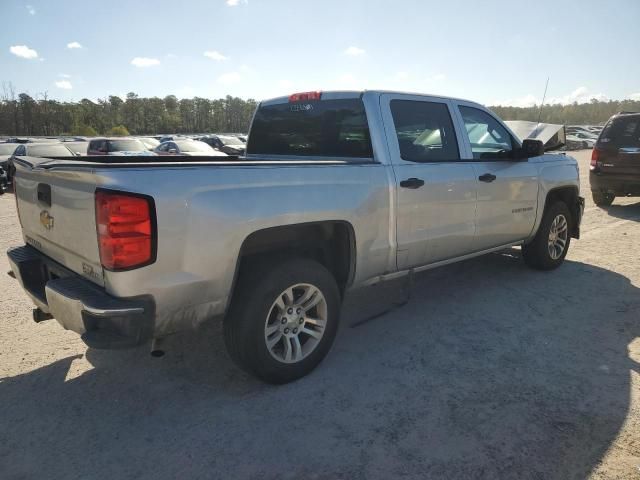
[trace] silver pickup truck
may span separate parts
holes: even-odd
[[[197,326],[214,318],[223,318],[225,341],[231,355],[240,366],[267,382],[282,383],[301,377],[314,369],[329,351],[337,331],[341,300],[345,291],[521,244],[525,264],[538,269],[554,269],[562,263],[572,238],[578,238],[584,203],[580,196],[577,161],[562,154],[544,154],[540,141],[519,141],[500,119],[481,105],[464,100],[405,93],[368,91],[364,92],[308,92],[262,102],[254,115],[245,157],[239,159],[155,157],[105,160],[99,157],[51,160],[22,157],[15,160],[17,208],[26,245],[8,250],[13,273],[35,304],[34,320],[56,319],[65,328],[78,332],[91,348],[125,348]]]

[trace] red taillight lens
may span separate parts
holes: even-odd
[[[289,102],[307,101],[314,100],[320,100],[322,93],[319,91],[314,91],[310,92],[306,92],[296,93],[289,96]]]
[[[601,151],[596,148],[595,147],[592,151],[590,166],[591,169],[594,169],[600,166],[599,163],[598,165],[600,158],[599,159]]]
[[[155,227],[153,219],[154,209],[152,198],[129,194],[104,191],[97,191],[95,195],[96,222],[101,263],[107,270],[124,270],[147,265],[155,259]]]

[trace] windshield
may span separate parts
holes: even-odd
[[[214,149],[205,143],[198,141],[175,141],[179,148],[183,152],[200,152],[205,153],[214,151]]]
[[[218,136],[218,137],[224,145],[235,145],[244,147],[244,143],[239,139],[237,137],[225,136]]]
[[[0,155],[12,155],[18,145],[16,144],[9,143],[5,144],[0,144]]]
[[[124,139],[122,140],[111,140],[108,142],[109,146],[109,152],[130,151],[145,151],[146,149],[145,145],[141,141],[137,139]]]
[[[57,145],[41,145],[27,146],[26,154],[29,156],[40,157],[52,157],[73,156],[72,152],[68,148],[61,144]]]
[[[599,141],[599,146],[604,146],[617,148],[626,147],[640,147],[640,116],[634,115],[616,117],[608,122],[601,133]]]
[[[153,138],[141,138],[140,141],[149,149],[153,149],[159,145],[160,143],[159,141]]]
[[[68,148],[73,152],[79,154],[87,154],[88,147],[88,143],[86,142],[67,142],[63,145]]]

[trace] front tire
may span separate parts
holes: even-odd
[[[607,192],[592,191],[592,197],[595,204],[600,207],[606,207],[611,205],[615,199],[615,195]]]
[[[324,266],[313,260],[297,258],[288,260],[277,260],[255,265],[242,273],[229,313],[224,321],[225,343],[231,356],[241,368],[268,383],[279,384],[291,382],[308,374],[321,362],[331,348],[338,328],[340,305],[340,293],[334,277]]]
[[[545,212],[538,230],[532,242],[522,247],[523,258],[526,264],[532,268],[540,270],[551,270],[560,266],[563,262],[567,254],[571,239],[570,235],[572,218],[569,210],[565,203],[561,201],[557,201],[548,207]]]

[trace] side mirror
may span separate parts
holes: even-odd
[[[539,156],[543,155],[545,151],[543,142],[539,140],[531,139],[524,139],[522,143],[521,152],[520,158],[530,158]]]

